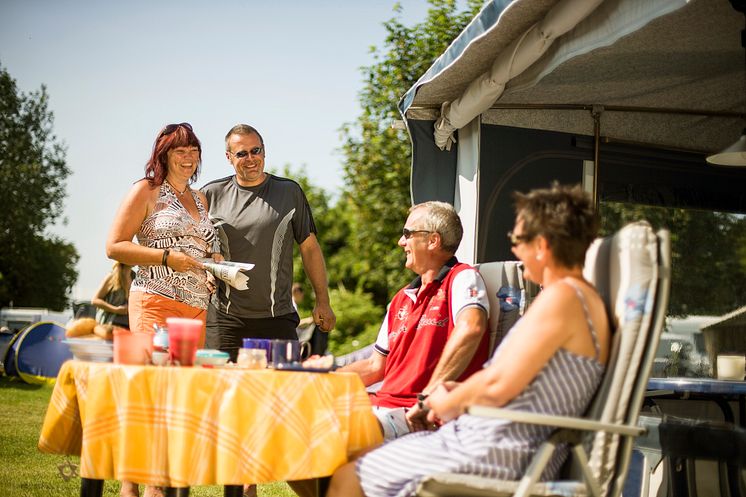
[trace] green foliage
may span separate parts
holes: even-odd
[[[465,11],[458,12],[455,0],[430,0],[431,7],[425,20],[411,27],[403,26],[398,15],[383,24],[388,34],[381,48],[371,47],[375,63],[362,69],[365,83],[360,95],[362,113],[354,124],[349,122],[342,129],[344,140],[343,151],[344,155],[345,189],[341,200],[350,216],[351,229],[348,246],[341,250],[346,265],[341,274],[349,275],[364,290],[373,293],[376,303],[383,304],[412,277],[403,268],[403,252],[395,247],[410,204],[410,143],[405,133],[391,129],[391,122],[399,117],[396,105],[399,99],[416,81],[445,49],[478,11],[481,2],[469,1]]]
[[[673,316],[725,314],[743,305],[746,299],[746,220],[741,216],[724,213],[615,203],[602,203],[600,210],[603,234],[613,233],[631,220],[647,219],[655,229],[666,228],[671,231],[672,259],[672,278],[669,314]]]
[[[329,350],[336,355],[341,355],[352,351],[375,341],[382,320],[385,314],[385,308],[374,303],[371,295],[359,289],[350,292],[341,285],[337,288],[331,290],[330,295],[332,306],[337,316],[337,326],[331,333],[329,337]]]
[[[38,306],[61,310],[67,306],[67,294],[78,277],[75,267],[79,256],[73,246],[57,238],[44,236],[44,231],[62,215],[66,179],[70,173],[65,161],[65,150],[52,133],[53,115],[48,109],[48,96],[43,85],[40,90],[26,95],[18,91],[15,79],[0,65],[0,193],[4,211],[0,221],[0,306],[7,306],[11,301],[17,306]]]
[[[362,69],[364,86],[359,96],[362,112],[354,123],[347,123],[342,127],[344,164],[344,186],[333,205],[328,194],[308,181],[305,170],[295,171],[286,166],[282,174],[297,181],[305,191],[318,229],[318,237],[326,260],[332,306],[338,319],[336,328],[330,336],[330,349],[338,355],[374,341],[384,313],[384,306],[394,293],[412,279],[413,275],[404,268],[404,255],[397,243],[411,203],[410,190],[410,143],[405,133],[391,129],[391,122],[398,118],[397,101],[417,80],[460,32],[481,7],[481,1],[470,0],[462,13],[458,11],[455,0],[430,0],[431,7],[423,21],[410,27],[401,24],[401,6],[395,6],[393,18],[384,23],[387,34],[381,47],[370,47],[375,63]],[[303,283],[308,297],[312,290],[304,274],[297,248],[294,262],[295,280]],[[301,316],[309,315],[313,302],[310,298],[300,306]]]

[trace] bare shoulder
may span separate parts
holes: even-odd
[[[567,284],[553,284],[553,285],[543,288],[533,303],[531,307],[536,307],[549,312],[566,311],[568,306],[576,303],[579,305],[577,295],[574,288]]]
[[[145,179],[142,179],[133,184],[129,192],[128,196],[135,199],[142,200],[156,198],[158,194],[160,189],[160,185],[151,185],[149,181]]]

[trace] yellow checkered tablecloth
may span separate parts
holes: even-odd
[[[59,373],[40,435],[39,448],[43,452],[81,456],[81,476],[93,479],[118,479],[147,484],[177,487],[194,485],[259,483],[310,478],[329,475],[356,452],[381,442],[381,435],[362,382],[355,373],[325,374],[260,370],[159,367],[90,363],[72,360],[65,363]]]

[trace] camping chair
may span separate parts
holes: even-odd
[[[488,325],[490,336],[490,351],[494,350],[517,320],[522,316],[539,291],[538,285],[523,279],[522,263],[518,261],[484,262],[475,266],[483,277],[488,294],[490,309],[490,317]]]
[[[594,242],[588,250],[584,274],[594,284],[607,305],[614,332],[607,371],[585,418],[559,417],[473,405],[467,412],[474,415],[496,417],[518,422],[557,426],[557,430],[537,451],[521,481],[505,481],[472,475],[447,473],[431,475],[420,483],[417,494],[423,497],[444,496],[494,496],[517,495],[567,496],[586,495],[617,497],[621,493],[628,468],[634,438],[645,431],[636,424],[667,308],[670,282],[670,240],[668,231],[654,232],[647,222],[638,222],[626,226],[614,235]],[[557,481],[537,482],[555,447],[562,443],[569,443],[571,456]]]

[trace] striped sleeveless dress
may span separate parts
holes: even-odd
[[[521,478],[537,449],[552,433],[552,427],[525,424],[464,414],[433,432],[417,432],[390,442],[360,458],[355,467],[366,497],[401,497],[413,495],[420,480],[425,476],[439,472],[463,473],[508,480],[516,480]],[[583,294],[577,286],[569,280],[563,280],[574,288],[582,304],[596,351],[596,358],[578,355],[563,349],[558,350],[536,377],[521,393],[504,407],[508,409],[564,416],[580,416],[585,412],[602,378],[604,367],[598,360],[599,346]],[[560,445],[554,453],[542,476],[543,480],[555,479],[567,455],[568,448]],[[501,345],[487,364],[498,357]],[[502,344],[508,341],[516,326],[508,334]]]

